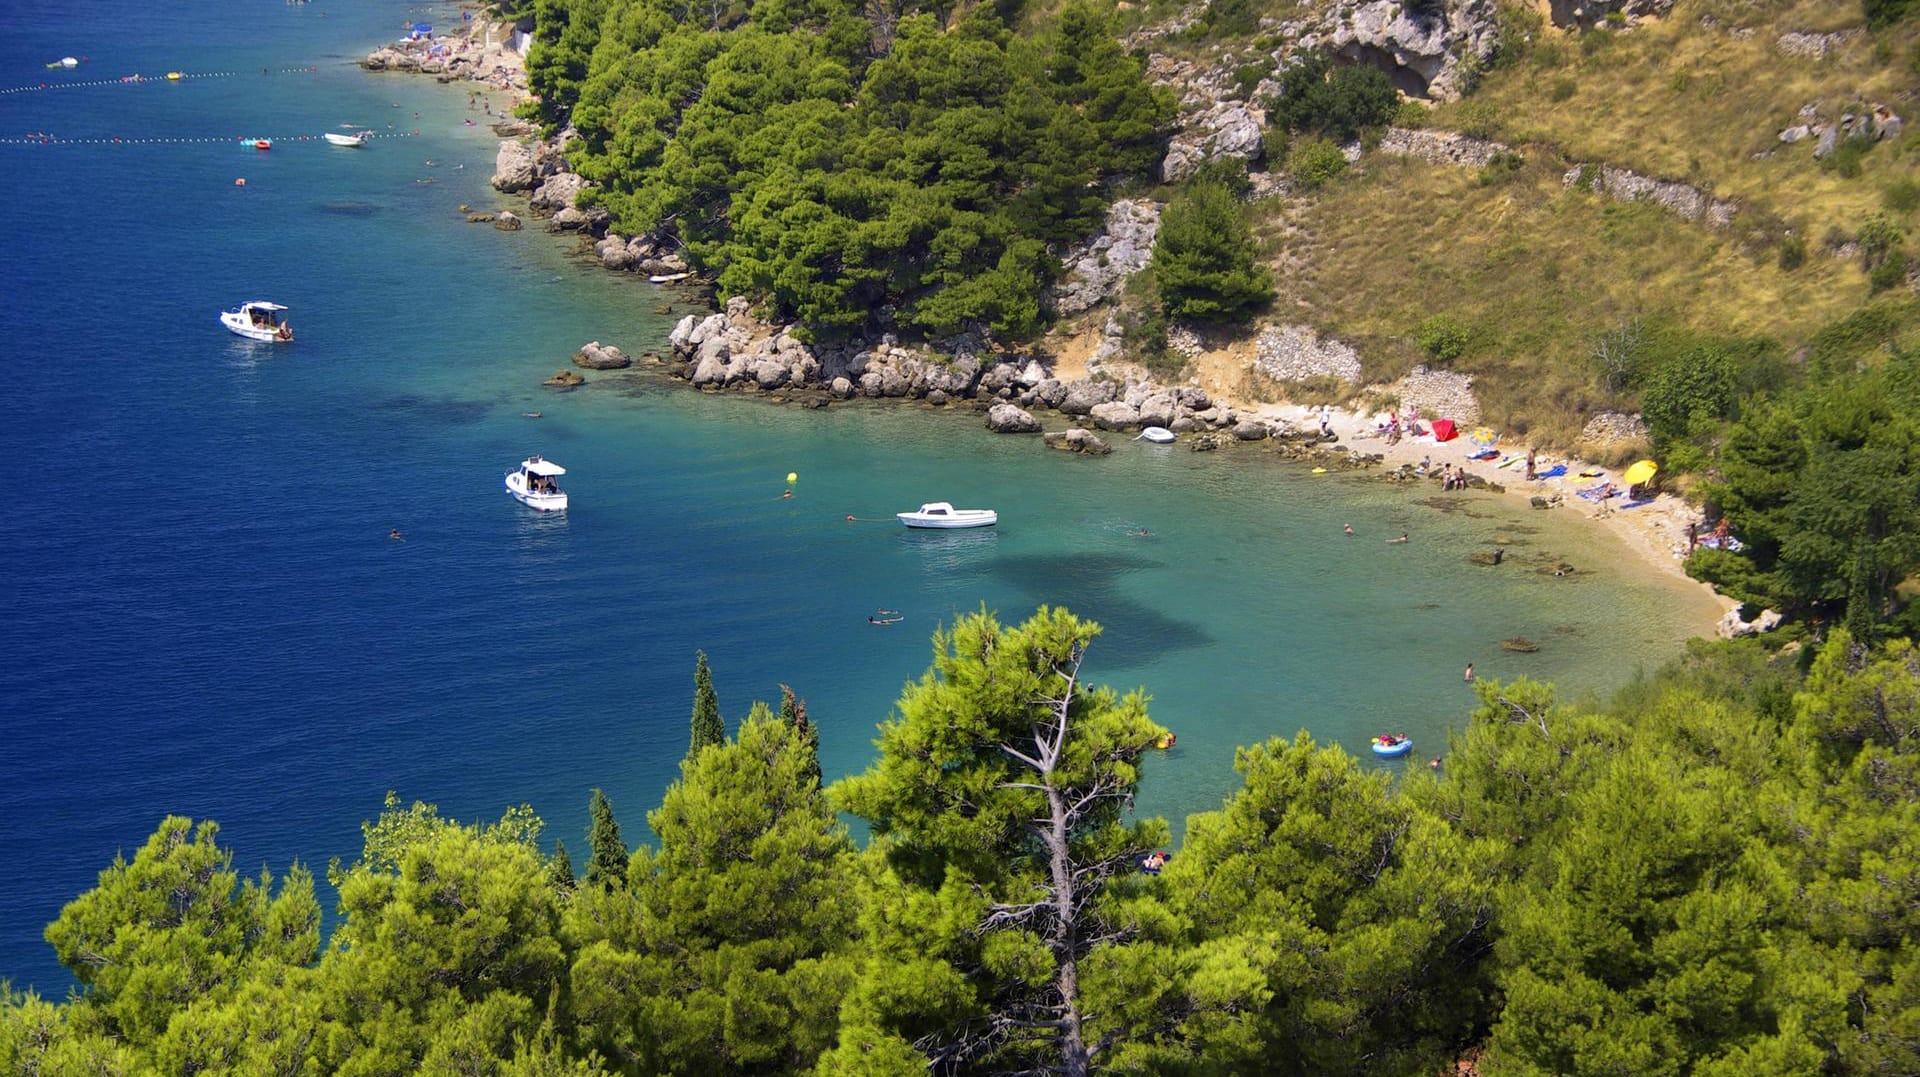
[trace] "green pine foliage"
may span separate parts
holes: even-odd
[[[1219,321],[1239,318],[1271,299],[1272,274],[1258,263],[1258,252],[1247,221],[1245,208],[1226,180],[1204,172],[1175,195],[1163,214],[1151,258],[1151,267],[1165,314],[1174,318]]]
[[[590,886],[611,890],[623,885],[627,876],[629,861],[629,850],[621,836],[620,829],[609,800],[599,788],[592,790],[589,808],[590,823],[588,837],[589,855],[585,882]]]
[[[356,862],[329,870],[337,901],[327,944],[310,875],[240,877],[214,823],[168,818],[132,857],[116,859],[46,932],[77,986],[62,1003],[0,987],[0,1072],[30,1074],[478,1074],[490,1077],[953,1072],[1436,1074],[1469,1055],[1486,1074],[1857,1074],[1920,1073],[1920,649],[1902,638],[1870,646],[1837,627],[1795,659],[1750,640],[1691,644],[1682,660],[1626,689],[1610,707],[1565,704],[1544,684],[1486,682],[1442,769],[1394,779],[1304,735],[1240,750],[1241,785],[1218,810],[1197,815],[1160,876],[1134,870],[1168,830],[1128,808],[1158,729],[1138,692],[1122,696],[1081,678],[1099,629],[1056,609],[1014,627],[978,612],[937,635],[931,671],[904,691],[867,771],[823,792],[798,702],[752,706],[731,740],[691,757],[648,821],[654,837],[608,885],[560,886],[565,856],[541,854],[542,821],[522,806],[491,824],[459,824],[389,794]],[[860,815],[870,837],[856,847],[836,808]]]
[[[695,758],[705,747],[721,745],[725,740],[726,732],[704,651],[698,651],[696,660],[694,701],[691,719],[691,732],[688,759]]]
[[[1098,227],[1107,201],[1096,181],[1143,174],[1155,164],[1173,107],[1170,94],[1152,87],[1093,7],[1072,3],[1043,31],[1015,35],[988,6],[944,24],[948,9],[906,4],[883,9],[832,0],[758,0],[729,8],[689,6],[664,0],[541,0],[529,71],[546,122],[570,121],[580,136],[569,158],[622,230],[669,233],[730,292],[763,297],[774,317],[801,319],[819,332],[860,328],[884,316],[932,334],[976,326],[1015,336],[1033,332],[1046,316],[1041,297],[1058,269],[1056,249]]]

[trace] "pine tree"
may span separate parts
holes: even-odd
[[[608,799],[600,789],[594,788],[590,803],[591,820],[589,834],[590,856],[587,867],[586,880],[589,886],[597,885],[607,889],[613,889],[624,883],[630,854],[621,837],[619,827]]]
[[[1083,1077],[1115,1040],[1087,1024],[1112,998],[1083,999],[1083,974],[1111,982],[1108,955],[1134,932],[1135,924],[1102,899],[1116,878],[1129,879],[1140,856],[1168,837],[1164,821],[1127,819],[1143,759],[1164,731],[1147,717],[1145,695],[1092,686],[1081,679],[1081,661],[1100,627],[1044,606],[1026,624],[1006,629],[983,609],[934,635],[934,666],[920,682],[909,685],[879,739],[881,758],[864,773],[835,784],[836,806],[867,819],[890,872],[875,903],[900,911],[874,926],[874,951],[891,957],[870,963],[844,1017],[835,1067],[856,1068],[874,1047],[902,1060],[917,1054],[936,1071],[1052,1072]]]
[[[724,744],[726,733],[704,650],[697,653],[695,677],[695,692],[691,723],[691,736],[688,758],[694,758],[706,746]]]
[[[564,894],[572,892],[578,886],[570,856],[563,843],[557,841],[555,852],[550,865],[550,879],[556,892]]]
[[[805,701],[799,698],[788,685],[782,683],[780,687],[782,695],[779,717],[796,730],[807,754],[808,760],[805,769],[816,787],[822,779],[818,756],[819,739],[817,727],[808,720]]]

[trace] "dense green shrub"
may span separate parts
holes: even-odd
[[[1343,174],[1348,169],[1348,163],[1340,146],[1323,138],[1311,138],[1295,142],[1288,154],[1286,165],[1295,187],[1303,191],[1315,190]]]
[[[1271,274],[1257,263],[1257,250],[1242,206],[1228,182],[1215,175],[1202,173],[1176,194],[1163,214],[1150,265],[1160,292],[1162,309],[1168,317],[1215,320],[1235,318],[1271,298]]]
[[[1869,279],[1872,292],[1877,293],[1905,284],[1908,270],[1908,257],[1903,251],[1895,250],[1878,263],[1869,273]]]
[[[1799,268],[1806,262],[1807,248],[1805,238],[1797,233],[1782,237],[1779,244],[1778,263],[1780,269],[1789,272]]]
[[[1343,143],[1359,136],[1364,130],[1389,124],[1398,110],[1400,99],[1384,72],[1365,65],[1336,65],[1324,51],[1315,51],[1301,57],[1279,73],[1280,90],[1268,106],[1268,122],[1295,132],[1315,132]]]
[[[1902,179],[1892,182],[1882,190],[1882,203],[1887,210],[1900,214],[1907,214],[1920,208],[1920,183],[1910,179]]]
[[[1416,343],[1431,361],[1441,364],[1449,364],[1461,357],[1466,351],[1470,341],[1470,332],[1464,324],[1450,314],[1440,313],[1429,316],[1416,327],[1414,335]]]

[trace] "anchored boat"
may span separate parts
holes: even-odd
[[[279,315],[289,308],[282,305],[263,301],[250,301],[220,314],[220,322],[233,333],[251,340],[267,342],[292,342],[293,336],[290,324]]]
[[[897,513],[897,518],[908,528],[935,529],[953,529],[992,526],[997,523],[997,513],[990,509],[956,509],[949,503],[924,503],[917,511]]]
[[[568,495],[557,486],[555,479],[567,472],[562,466],[536,455],[525,460],[517,470],[507,473],[504,480],[505,489],[520,502],[540,511],[559,511],[568,508]]]

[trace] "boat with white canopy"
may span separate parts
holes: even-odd
[[[565,468],[551,461],[547,461],[536,455],[525,460],[517,470],[507,473],[504,480],[505,489],[519,501],[539,511],[559,511],[568,508],[568,495],[558,487],[556,479],[567,472]]]
[[[221,313],[220,318],[223,325],[235,334],[252,340],[270,342],[292,342],[293,334],[290,325],[280,314],[289,308],[282,305],[264,301],[250,301]]]
[[[990,509],[955,509],[949,502],[924,503],[917,511],[897,513],[897,517],[906,527],[924,529],[953,529],[992,526],[997,523],[997,513]]]

